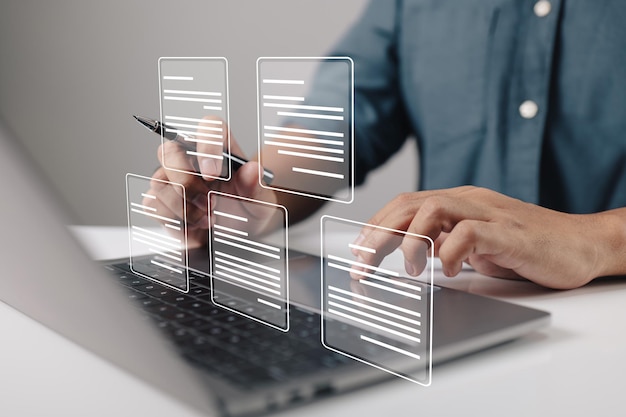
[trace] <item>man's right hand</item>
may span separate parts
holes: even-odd
[[[277,198],[275,192],[260,186],[258,162],[253,161],[249,162],[232,174],[230,181],[214,178],[220,176],[224,160],[198,156],[189,156],[183,146],[175,142],[167,141],[158,148],[158,158],[161,166],[153,175],[153,179],[167,181],[183,185],[186,195],[187,238],[189,247],[197,247],[207,244],[209,223],[207,194],[212,190],[276,204]],[[184,210],[179,187],[173,187],[159,181],[151,181],[151,187],[147,194],[154,195],[156,199],[145,198],[143,204],[155,208],[168,217],[184,219]],[[258,212],[250,213],[250,205],[244,206],[227,198],[228,207],[219,207],[220,210],[252,219],[248,232],[263,233],[272,229],[272,211],[259,206]],[[198,142],[196,151],[202,154],[221,155],[224,146]],[[232,153],[243,156],[242,150],[231,134],[230,147]],[[186,172],[196,172],[202,175],[193,175]],[[223,127],[225,133],[228,128],[224,122]]]

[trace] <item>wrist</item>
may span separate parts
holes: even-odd
[[[596,253],[595,275],[591,278],[605,276],[626,275],[626,209],[618,209],[590,215],[593,219],[591,223],[593,230],[591,233],[591,242]]]

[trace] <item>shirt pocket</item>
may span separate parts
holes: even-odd
[[[484,136],[486,125],[486,100],[488,83],[491,40],[497,19],[497,9],[491,1],[455,0],[415,0],[407,2],[405,9],[401,14],[401,24],[399,34],[401,77],[406,104],[417,134],[422,140],[435,139],[438,147],[447,146],[456,141],[477,140]]]

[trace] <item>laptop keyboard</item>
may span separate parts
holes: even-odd
[[[215,305],[211,300],[208,276],[190,270],[190,292],[185,294],[132,274],[128,262],[108,266],[126,288],[128,296],[162,332],[166,334],[183,356],[195,366],[212,374],[216,374],[245,389],[249,389],[274,383],[285,382],[303,375],[337,367],[353,360],[323,348],[320,340],[320,316],[292,306],[290,312],[291,330],[285,333]],[[222,296],[220,302],[227,305],[231,302],[241,307],[242,300],[228,299]]]

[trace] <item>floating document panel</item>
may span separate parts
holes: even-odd
[[[431,380],[432,310],[432,263],[428,258],[432,253],[432,244],[427,237],[372,226],[339,218],[324,216],[321,221],[322,245],[322,343],[327,348],[407,380],[423,385],[429,385]],[[412,253],[411,258],[424,269],[417,277],[408,278],[404,269],[404,259],[401,248]],[[378,247],[367,247],[353,243],[362,231],[377,233]]]
[[[164,135],[179,135],[187,160],[174,159],[166,153],[162,154],[164,167],[168,169],[225,180],[230,179],[231,171],[230,159],[224,158],[223,153],[230,150],[228,126],[229,119],[228,84],[228,71],[227,60],[221,57],[201,58],[179,58],[161,57],[159,61],[159,83],[161,122],[164,126]],[[210,168],[205,167],[200,171],[202,164],[208,164]]]
[[[158,202],[155,196],[148,193],[151,181],[158,181],[175,190],[172,195],[180,195],[180,205],[186,213],[185,190],[182,185],[127,173],[126,180],[127,194],[129,239],[130,251],[130,267],[132,272],[136,274],[182,292],[189,292],[188,261],[186,220],[184,215],[182,219],[174,217],[171,212]],[[151,255],[149,259],[145,259],[146,254]]]
[[[290,175],[278,175],[270,186],[261,184],[275,190],[346,203],[352,202],[354,189],[353,170],[353,61],[346,57],[326,57],[322,58],[258,58],[257,65],[258,109],[260,161],[265,168],[276,171],[273,165],[290,166]],[[315,72],[320,65],[326,66],[334,75],[332,88],[333,94],[319,96],[310,94]]]
[[[247,317],[283,331],[289,331],[289,300],[287,242],[287,210],[281,206],[218,192],[209,191],[210,235],[209,239],[211,263],[210,274],[212,286],[212,300],[215,304]],[[284,226],[270,236],[261,236],[259,232],[270,218]]]

